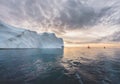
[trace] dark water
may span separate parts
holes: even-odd
[[[32,49],[6,50],[0,50],[0,84],[120,84],[120,50],[119,48],[109,49],[95,48],[91,49],[83,48],[65,48],[64,50],[60,49]]]

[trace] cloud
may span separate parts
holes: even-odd
[[[39,32],[44,31],[54,32],[58,34],[59,35],[67,35],[65,34],[69,31],[70,32],[76,30],[83,33],[82,35],[83,35],[85,39],[92,38],[90,41],[94,39],[94,34],[97,33],[102,30],[101,34],[105,33],[106,37],[108,35],[109,37],[111,31],[115,31],[111,33],[113,33],[119,30],[120,16],[120,10],[119,12],[120,6],[120,1],[118,0],[94,0],[43,0],[10,0],[4,1],[6,0],[0,0],[0,9],[1,7],[0,14],[0,19],[8,23],[9,24],[19,27],[23,27],[31,30]],[[109,29],[105,27],[107,26],[110,27],[109,30],[110,32],[105,32]],[[76,34],[75,38],[78,39],[80,38]],[[103,25],[104,28],[100,28],[100,26],[98,25]],[[85,32],[91,32],[90,35],[89,35]],[[101,37],[98,38],[102,38],[102,35]],[[115,27],[116,25],[116,29]]]
[[[2,17],[0,18],[6,17],[6,15],[4,16],[5,13],[9,14],[10,17],[9,17],[5,19],[11,20],[15,20],[15,22],[25,20],[29,22],[31,21],[35,21],[37,23],[41,24],[42,26],[46,26],[44,25],[49,24],[49,26],[64,26],[66,25],[70,27],[68,28],[83,28],[85,26],[91,26],[95,25],[98,21],[105,13],[105,12],[109,10],[109,8],[104,8],[99,11],[99,13],[95,13],[97,12],[93,8],[88,5],[81,2],[79,1],[81,0],[60,0],[62,1],[54,0],[44,0],[44,2],[41,0],[20,0],[12,0],[4,1],[6,0],[1,0],[0,3],[1,3],[0,8],[1,6],[7,8],[7,11],[5,11],[1,13]]]
[[[96,40],[96,42],[120,42],[120,31],[116,31],[118,32],[115,32],[112,34],[108,36],[106,36]]]

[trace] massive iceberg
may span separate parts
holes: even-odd
[[[1,20],[0,22],[0,48],[62,48],[64,46],[63,39],[61,38],[57,38],[55,34],[53,33],[39,33],[39,34],[33,31],[28,30],[20,28],[18,28],[14,27],[2,22]]]

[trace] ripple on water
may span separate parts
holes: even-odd
[[[120,80],[120,60],[119,62],[120,56],[120,50],[118,49],[95,49],[69,48],[65,48],[64,51],[58,50],[55,53],[55,50],[44,50],[40,51],[39,49],[31,49],[25,50],[27,49],[21,50],[0,50],[0,84],[51,84],[49,83],[54,84],[119,84]]]

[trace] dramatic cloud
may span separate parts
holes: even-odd
[[[41,32],[46,31],[50,32],[54,32],[59,35],[63,37],[65,40],[83,42],[90,42],[100,38],[100,39],[115,33],[116,32],[120,31],[119,29],[120,19],[120,0],[75,0],[30,0],[10,0],[4,1],[6,0],[0,0],[0,18],[1,20],[17,27],[21,27],[29,29],[34,31]]]
[[[107,41],[112,42],[120,42],[120,31],[119,31],[117,32],[116,32],[111,35],[101,38],[96,40],[96,42],[109,42]]]

